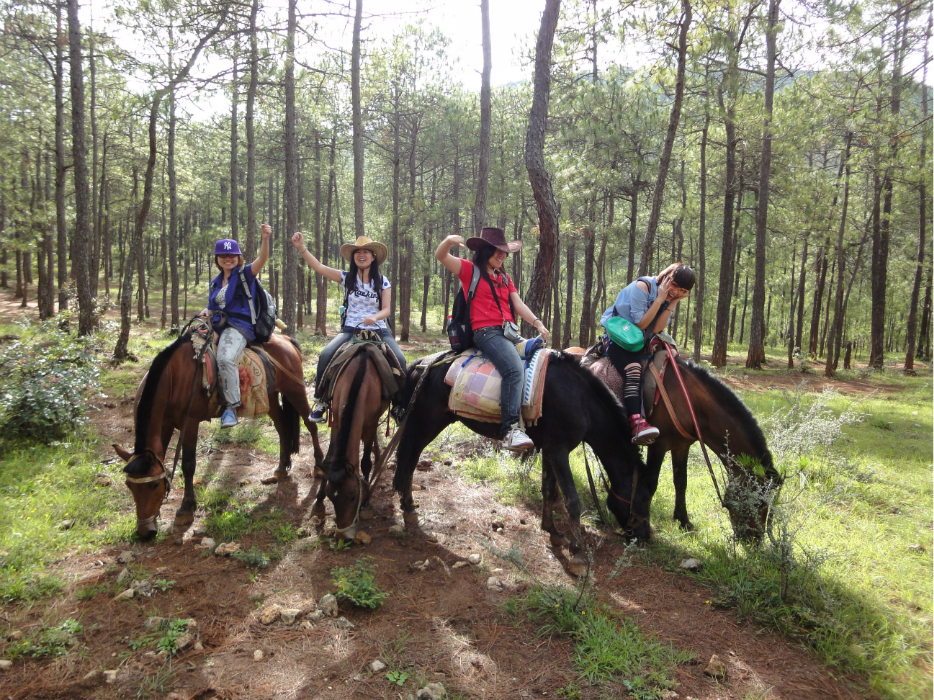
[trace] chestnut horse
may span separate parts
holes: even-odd
[[[535,425],[527,426],[526,432],[542,453],[542,484],[543,504],[541,528],[549,533],[552,547],[567,546],[571,555],[566,566],[573,575],[586,574],[588,563],[583,553],[580,521],[581,507],[569,462],[569,454],[582,442],[588,443],[602,463],[613,493],[626,496],[608,496],[607,505],[624,528],[630,526],[628,508],[624,512],[622,497],[631,500],[632,473],[644,467],[637,447],[619,437],[629,431],[627,414],[617,398],[599,379],[579,365],[579,359],[572,355],[556,353],[550,359],[543,395],[542,415]],[[456,415],[447,410],[450,387],[443,381],[448,365],[440,365],[425,369],[414,366],[409,370],[406,388],[396,400],[400,406],[407,406],[419,381],[419,372],[429,372],[403,421],[393,485],[399,496],[406,525],[417,525],[418,519],[411,491],[412,476],[422,450],[448,425],[459,421],[478,434],[495,439],[499,437],[499,423],[481,422]],[[566,509],[568,516],[568,530],[562,534],[555,525],[553,511]],[[642,500],[651,498],[643,481],[638,480],[637,495]]]
[[[367,352],[359,352],[344,366],[334,388],[331,405],[333,423],[330,442],[323,466],[325,477],[318,490],[312,514],[323,521],[325,515],[324,496],[328,497],[335,509],[336,537],[352,541],[356,535],[359,513],[370,497],[368,481],[373,465],[373,455],[378,461],[380,453],[377,429],[380,418],[389,406],[389,400],[382,398],[383,385],[377,367]]]
[[[171,487],[171,475],[165,464],[166,451],[175,430],[183,431],[179,439],[185,485],[183,501],[175,516],[175,527],[184,527],[193,521],[196,503],[193,481],[196,465],[196,453],[199,424],[213,417],[208,392],[202,388],[203,365],[195,361],[190,332],[186,332],[156,356],[138,388],[135,409],[135,445],[132,453],[115,444],[114,449],[126,462],[127,485],[135,501],[137,516],[137,533],[141,539],[151,539],[158,530],[157,520],[161,506]],[[280,453],[276,477],[286,479],[292,455],[298,453],[300,445],[300,419],[304,421],[312,436],[316,466],[321,463],[322,455],[317,436],[317,426],[307,419],[310,410],[302,378],[302,361],[300,348],[294,340],[281,335],[275,335],[261,347],[286,370],[266,366],[267,373],[274,371],[274,382],[267,381],[270,416],[279,435]],[[280,393],[283,399],[281,407],[278,398]]]
[[[705,445],[717,455],[727,471],[727,482],[722,501],[729,514],[735,535],[741,539],[758,539],[764,533],[774,492],[782,485],[782,478],[775,468],[762,431],[749,409],[731,389],[704,368],[678,359],[678,366],[691,399]],[[686,437],[676,428],[665,402],[660,398],[647,420],[660,431],[660,435],[648,449],[646,469],[640,475],[646,488],[632,504],[633,510],[646,520],[644,524],[635,534],[647,539],[651,500],[657,488],[659,474],[665,454],[671,452],[675,499],[673,518],[685,529],[693,529],[686,509],[685,494],[687,479],[687,463],[690,446],[698,440],[690,411],[673,368],[667,365],[664,373],[663,384],[679,422],[691,438]],[[591,363],[585,359],[584,365],[601,374],[600,364],[610,362],[606,357]],[[645,399],[646,411],[655,399],[654,395]],[[628,505],[623,504],[624,513],[629,511]]]

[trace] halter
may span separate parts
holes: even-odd
[[[354,468],[354,472],[357,478],[358,484],[358,500],[355,515],[350,525],[344,528],[335,528],[335,534],[343,538],[343,534],[357,526],[359,519],[359,517],[365,497],[364,494],[364,487],[366,484],[358,469]]]
[[[166,482],[166,486],[162,501],[163,504],[172,488],[175,470],[174,463],[171,474],[166,468],[162,459],[151,449],[147,448],[140,453],[134,453],[130,458],[141,457],[147,453],[151,454],[162,469],[162,471],[159,475],[147,477],[136,477],[126,476],[125,481],[129,483],[138,484],[153,483],[164,479]],[[137,522],[148,524],[154,521],[158,514],[143,520]]]

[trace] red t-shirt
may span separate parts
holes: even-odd
[[[514,321],[509,304],[510,293],[517,292],[510,277],[502,272],[497,275],[491,275],[491,280],[499,298],[502,314],[493,297],[489,283],[481,277],[470,305],[470,313],[472,329],[476,330],[489,326],[502,326],[504,319],[508,321]],[[461,260],[461,268],[459,276],[465,297],[468,291],[474,267],[473,263],[467,260]]]

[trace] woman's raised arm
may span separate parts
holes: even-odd
[[[337,282],[341,282],[341,271],[327,266],[323,264],[309,252],[303,242],[303,236],[301,232],[297,232],[292,235],[291,241],[306,262],[316,273],[321,275],[328,279]]]
[[[452,245],[464,246],[464,239],[461,235],[452,234],[443,239],[435,251],[435,256],[441,263],[445,267],[458,277],[461,271],[461,258],[454,256],[450,254],[450,249]]]

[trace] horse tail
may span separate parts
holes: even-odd
[[[367,368],[368,360],[366,354],[360,354],[352,362],[357,362],[357,369],[347,396],[347,401],[341,414],[338,433],[335,443],[335,451],[334,458],[330,465],[328,481],[335,486],[342,483],[347,474],[346,466],[348,448],[350,443],[357,404],[360,397],[360,389],[363,383]]]
[[[284,436],[279,438],[285,440],[290,454],[298,454],[300,447],[301,425],[301,417],[299,412],[291,402],[282,394],[283,423],[284,431]]]

